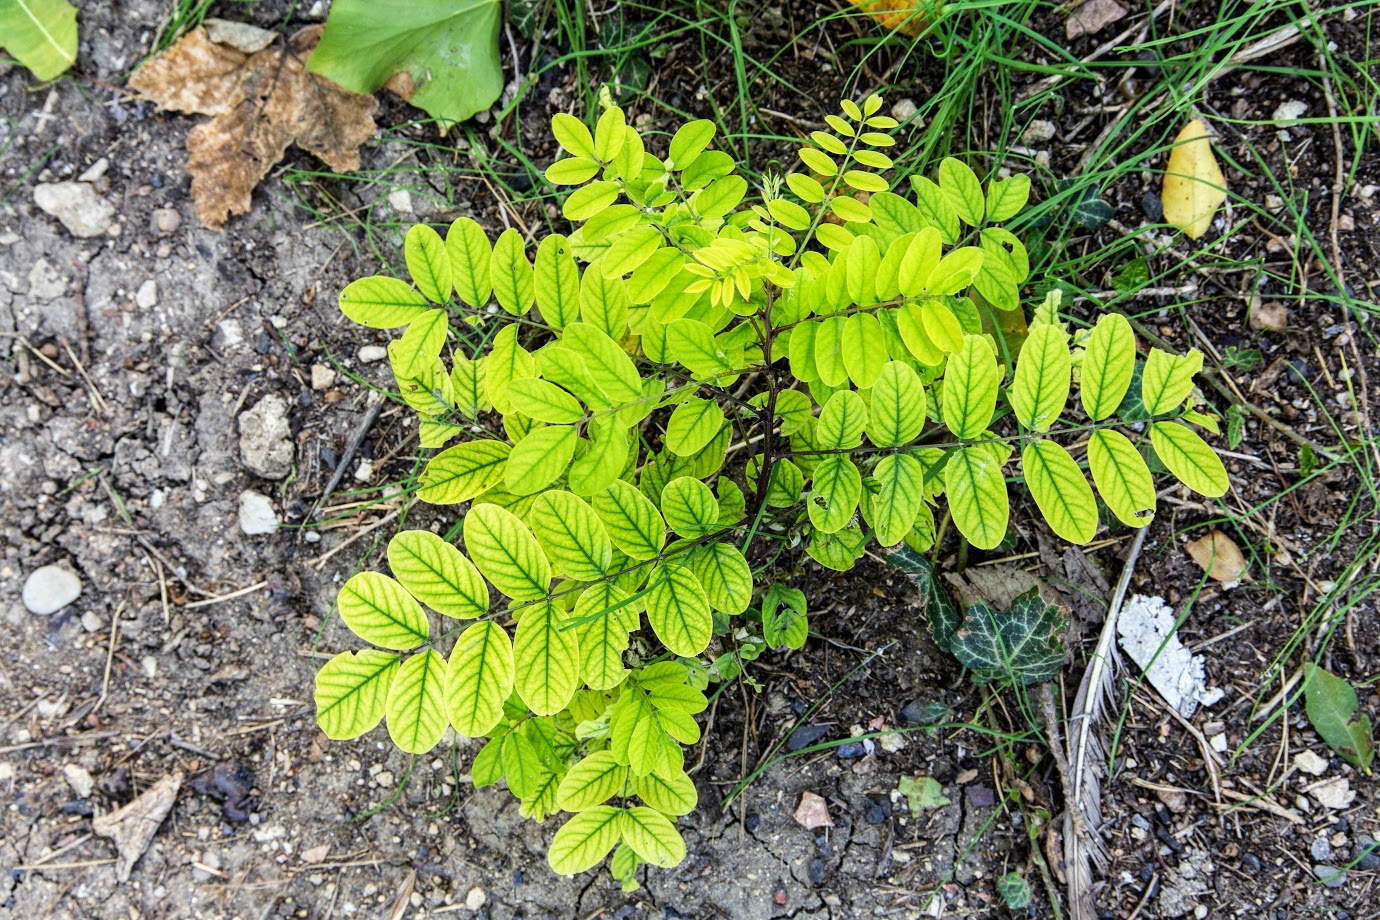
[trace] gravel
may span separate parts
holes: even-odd
[[[81,579],[68,568],[58,565],[49,565],[40,568],[31,573],[26,580],[22,592],[22,600],[25,607],[31,613],[38,615],[49,615],[57,612],[78,599],[82,591]]]
[[[33,195],[35,204],[45,212],[57,218],[74,237],[89,238],[104,236],[110,231],[115,215],[114,208],[97,194],[89,183],[69,181],[36,185]]]
[[[250,472],[267,479],[283,479],[291,470],[294,456],[287,402],[281,396],[271,394],[264,397],[253,407],[239,417],[241,462]]]
[[[271,534],[279,527],[279,521],[271,501],[267,496],[252,490],[246,490],[240,494],[238,515],[240,529],[245,534],[251,536]]]

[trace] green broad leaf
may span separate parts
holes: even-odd
[[[471,0],[453,4],[415,3],[402,0],[345,0],[332,4],[321,39],[307,61],[307,69],[355,93],[371,95],[397,74],[407,74],[412,90],[407,100],[439,121],[443,127],[462,122],[496,102],[504,86],[498,38],[501,10],[497,0]]]
[[[652,572],[646,597],[648,620],[657,636],[672,653],[686,657],[698,656],[706,648],[712,635],[713,619],[704,589],[689,567],[673,564],[660,564]]]
[[[543,770],[538,775],[537,784],[530,795],[521,799],[520,816],[541,823],[548,815],[558,811],[557,796],[560,778],[556,773],[549,770]]]
[[[709,487],[696,477],[683,476],[670,481],[663,489],[661,495],[661,511],[667,525],[680,536],[692,539],[700,537],[714,530],[718,520],[718,505]]]
[[[695,557],[692,568],[705,592],[709,605],[715,610],[727,615],[734,615],[745,612],[751,601],[753,582],[751,570],[742,553],[736,546],[728,543],[714,543],[707,547]]]
[[[580,300],[581,304],[580,311],[581,321],[594,327],[615,341],[619,341],[627,335],[629,310],[625,281],[617,275],[607,276],[603,269],[606,256],[602,257],[588,268],[582,280]]]
[[[445,240],[455,290],[460,300],[469,306],[478,308],[487,305],[492,290],[491,273],[492,250],[488,237],[478,223],[471,218],[463,217],[452,222]]]
[[[706,148],[715,135],[716,127],[713,122],[706,119],[701,119],[685,123],[677,130],[669,145],[667,169],[684,170],[694,162]]]
[[[852,460],[844,456],[830,456],[823,459],[816,468],[813,475],[811,494],[807,503],[807,512],[811,522],[817,531],[828,534],[838,532],[851,521],[861,499],[862,489],[861,474]]]
[[[567,348],[552,342],[534,354],[542,377],[574,394],[576,398],[593,410],[605,410],[611,407],[606,395],[595,383],[583,358]]]
[[[879,544],[885,547],[901,543],[914,524],[924,495],[924,470],[919,461],[907,454],[893,454],[882,457],[875,468],[874,477],[880,487],[871,500],[871,521]]]
[[[620,192],[619,186],[613,181],[595,181],[574,190],[566,200],[562,208],[562,213],[568,220],[577,222],[586,220],[600,213],[617,202]]]
[[[853,390],[840,390],[831,396],[821,411],[815,431],[815,442],[818,448],[825,450],[841,450],[859,447],[868,421],[868,406],[862,398]],[[886,364],[884,359],[879,365],[879,369]]]
[[[1135,336],[1128,321],[1121,314],[1107,313],[1100,318],[1089,339],[1081,367],[1081,401],[1084,409],[1092,421],[1102,421],[1114,413],[1127,393],[1135,367]]]
[[[895,237],[920,230],[924,226],[915,207],[899,195],[889,191],[878,191],[871,196],[868,203],[873,215],[874,222],[878,228],[891,236],[887,244],[893,248]]]
[[[592,378],[616,407],[638,402],[642,397],[641,378],[627,352],[603,331],[588,323],[577,322],[566,325],[563,344],[582,358]]]
[[[1152,348],[1145,363],[1142,377],[1141,392],[1146,411],[1151,418],[1174,411],[1186,400],[1193,390],[1195,375],[1202,370],[1203,354],[1196,349],[1191,349],[1187,355],[1182,357],[1172,355],[1157,348]]]
[[[746,509],[745,499],[741,489],[737,484],[727,477],[720,477],[717,488],[719,513],[718,523],[722,526],[738,523],[745,517]]]
[[[849,223],[865,224],[870,222],[872,218],[871,211],[867,204],[855,198],[841,194],[836,194],[829,202],[829,206],[834,215]],[[827,237],[821,238],[817,230],[817,237],[823,243]],[[847,241],[851,245],[852,237]]]
[[[693,781],[683,772],[677,772],[668,777],[655,773],[632,777],[633,792],[649,806],[662,814],[677,817],[689,814],[698,805],[698,794]]]
[[[11,54],[41,82],[53,80],[64,72],[74,63],[78,48],[77,9],[65,0],[0,0],[0,47]]]
[[[993,222],[1002,222],[1015,216],[1027,203],[1031,188],[1030,178],[1026,175],[1018,173],[1001,180],[994,179],[989,182],[986,201],[987,219]]]
[[[664,238],[655,227],[638,227],[616,238],[599,262],[601,274],[606,280],[618,279],[636,269],[649,260],[659,249]],[[624,287],[621,283],[618,287],[620,294],[627,295]]]
[[[414,598],[441,614],[459,619],[471,619],[485,615],[489,606],[489,591],[477,569],[457,548],[429,530],[401,531],[390,540],[387,552],[390,567],[395,577]]]
[[[551,577],[550,563],[536,538],[524,523],[512,513],[495,504],[473,505],[464,519],[464,537],[470,557],[487,580],[504,595],[514,600],[531,600],[546,597]]]
[[[845,289],[852,303],[860,305],[867,305],[876,302],[876,279],[879,271],[881,257],[876,241],[866,236],[859,236],[840,259],[844,273]],[[852,319],[870,315],[859,313],[849,318],[851,323]]]
[[[844,328],[841,346],[843,361],[848,377],[858,388],[869,389],[874,386],[888,357],[883,331],[879,321],[873,314],[857,313],[849,317]]]
[[[628,766],[618,763],[609,750],[595,751],[574,764],[560,782],[557,799],[560,809],[581,813],[602,804],[621,791],[628,778]]]
[[[500,413],[507,415],[514,411],[507,393],[512,380],[537,376],[537,360],[517,342],[517,324],[507,324],[495,335],[488,354],[484,358],[485,389],[490,402]]]
[[[679,317],[666,325],[666,347],[670,356],[700,378],[708,379],[732,369],[725,355],[716,342],[709,326],[699,320]]]
[[[675,868],[685,859],[686,851],[684,840],[668,818],[654,809],[642,805],[623,810],[619,819],[621,840],[632,849],[643,862],[667,868]]]
[[[410,754],[426,754],[439,743],[448,725],[444,687],[446,664],[444,657],[433,649],[427,649],[409,658],[402,664],[392,682],[386,704],[386,723],[390,737],[398,748]]]
[[[912,231],[904,233],[889,242],[886,247],[874,280],[876,298],[879,303],[891,300],[900,294],[899,271],[910,246],[918,234]],[[875,207],[875,195],[873,201]]]
[[[573,456],[578,437],[576,428],[572,426],[555,425],[534,430],[515,445],[509,457],[504,476],[505,487],[511,492],[518,495],[534,494],[548,486],[564,473]]]
[[[508,396],[513,409],[533,419],[555,425],[567,425],[579,422],[584,416],[584,411],[575,397],[548,381],[534,377],[513,379],[508,387]]]
[[[504,310],[514,316],[523,316],[533,304],[535,295],[534,270],[526,255],[524,238],[520,232],[512,227],[504,230],[495,243],[490,260],[490,275],[495,299]]]
[[[640,561],[649,560],[659,555],[665,540],[666,524],[655,504],[629,483],[620,479],[613,482],[606,491],[593,497],[592,505],[615,546],[631,558]]]
[[[1182,422],[1153,422],[1149,437],[1156,454],[1173,475],[1195,492],[1206,497],[1214,498],[1223,495],[1229,487],[1228,476],[1221,459],[1203,439]]]
[[[1057,535],[1075,544],[1087,544],[1094,536],[1098,521],[1096,502],[1092,490],[1081,469],[1065,449],[1052,441],[1036,440],[1027,445],[1021,455],[1026,484],[1043,516]]]
[[[630,126],[624,126],[623,141],[611,167],[617,176],[627,181],[637,180],[641,174],[647,159],[645,144],[637,130]]]
[[[443,349],[449,329],[446,311],[442,309],[432,309],[421,314],[408,327],[402,337],[394,342],[389,350],[390,360],[395,362],[394,369],[398,379],[422,377],[437,365],[438,359]]]
[[[843,386],[849,379],[846,365],[843,358],[843,343],[845,330],[847,326],[847,317],[840,315],[835,315],[826,318],[818,323],[815,333],[813,345],[813,359],[818,379],[829,388]]]
[[[941,352],[947,355],[961,350],[963,346],[964,329],[956,315],[946,306],[938,302],[930,301],[920,305],[920,318],[926,337]]]
[[[688,205],[701,219],[712,220],[723,218],[740,204],[748,188],[747,181],[740,176],[730,175],[713,181],[690,197]]]
[[[976,604],[969,608],[963,624],[955,636],[952,652],[962,665],[972,671],[974,679],[981,683],[1000,681],[1020,685],[1027,685],[1052,679],[1058,675],[1067,657],[1062,638],[1069,622],[1058,605],[1046,603],[1039,595],[1038,589],[1032,589],[1015,600],[1009,610],[997,612],[984,604]]]
[[[612,162],[619,152],[624,142],[626,123],[623,110],[616,106],[609,106],[601,115],[597,123],[594,138],[595,155],[602,162],[607,163]]]
[[[475,440],[456,445],[441,452],[430,460],[421,475],[418,497],[431,504],[455,504],[473,499],[503,479],[511,448],[507,443],[494,440]]]
[[[782,226],[790,230],[801,231],[808,229],[811,223],[811,218],[809,212],[805,208],[784,199],[773,199],[767,202],[767,208],[773,219]]]
[[[983,268],[986,255],[981,248],[967,246],[952,250],[943,256],[929,277],[925,287],[926,292],[936,296],[953,295],[970,286]]]
[[[911,175],[912,188],[917,192],[916,208],[922,221],[939,232],[942,242],[946,245],[951,245],[957,241],[961,231],[960,218],[954,204],[935,182],[922,175]]]
[[[621,684],[628,673],[623,664],[622,655],[629,645],[629,634],[640,626],[638,602],[630,602],[628,593],[610,582],[605,581],[590,586],[579,595],[572,617],[581,653],[581,676],[585,683],[593,690],[609,690]]]
[[[361,639],[379,647],[394,650],[408,650],[427,642],[430,636],[426,615],[416,600],[396,581],[380,573],[365,571],[352,576],[342,587],[337,598],[338,609],[347,627]]]
[[[543,320],[546,324],[558,330],[576,321],[579,315],[581,281],[578,267],[566,238],[558,233],[544,237],[537,250],[534,272],[534,293],[537,306]]]
[[[937,367],[945,361],[945,353],[930,337],[925,328],[924,320],[925,310],[921,304],[907,302],[895,315],[897,333],[910,356],[927,367]]]
[[[504,628],[491,621],[479,621],[466,628],[458,637],[446,669],[444,691],[447,714],[457,733],[465,737],[482,737],[494,729],[503,718],[505,702],[512,693],[515,681],[515,666],[512,644]]]
[[[548,851],[548,861],[554,872],[563,875],[572,875],[589,870],[602,861],[622,838],[622,810],[608,805],[601,805],[573,815],[554,835]]]
[[[539,494],[527,515],[527,522],[557,573],[579,581],[593,582],[607,575],[612,561],[612,546],[602,523],[588,503],[568,491],[552,490]]]
[[[724,412],[716,401],[692,396],[674,410],[668,422],[664,442],[667,449],[680,456],[689,456],[697,453],[712,441],[726,423]]]
[[[1072,362],[1065,331],[1052,324],[1041,324],[1032,329],[1020,352],[1009,397],[1017,419],[1022,426],[1036,432],[1048,431],[1059,416],[1067,402],[1071,383]]]
[[[808,555],[818,563],[832,570],[844,572],[851,571],[857,560],[864,552],[867,542],[867,537],[856,524],[851,524],[836,532],[832,533],[815,532],[806,548]]]
[[[777,584],[772,584],[763,598],[762,609],[763,638],[769,647],[778,648],[783,646],[797,650],[803,647],[808,637],[808,622],[806,597],[802,591]]]
[[[551,124],[553,135],[562,148],[571,155],[595,160],[599,160],[595,147],[594,137],[587,127],[575,116],[565,113],[558,113],[552,119]]]
[[[985,201],[980,182],[972,169],[962,162],[952,157],[947,157],[941,161],[938,171],[940,188],[951,203],[960,220],[972,227],[977,227],[983,222],[985,211]]]
[[[1098,492],[1111,511],[1125,524],[1132,527],[1146,526],[1154,516],[1156,496],[1151,475],[1143,457],[1125,436],[1114,430],[1104,429],[1093,432],[1089,439],[1088,452],[1089,467]]]
[[[544,172],[545,178],[554,186],[567,186],[580,185],[595,177],[600,169],[599,161],[582,157],[567,157],[551,163]]]
[[[445,243],[437,232],[428,225],[418,224],[410,228],[405,236],[404,251],[407,268],[418,290],[432,303],[445,304],[450,298],[452,287],[452,277]]]
[[[570,491],[583,497],[592,497],[606,490],[620,475],[627,464],[630,444],[628,432],[618,424],[607,423],[598,429],[593,441],[571,466],[567,479]]]
[[[471,776],[476,788],[483,788],[494,785],[503,778],[503,768],[501,756],[507,737],[506,733],[488,741],[474,758],[471,767]]]
[[[991,424],[997,398],[1000,375],[991,346],[982,335],[964,335],[963,348],[950,357],[943,383],[943,414],[946,427],[958,438],[965,441],[977,439]]]
[[[818,181],[803,173],[793,172],[786,176],[787,186],[801,199],[809,203],[819,203],[823,201],[825,196],[823,188]]]
[[[681,756],[680,750],[664,729],[646,694],[634,687],[621,692],[613,707],[609,725],[610,749],[619,761],[630,766],[634,775],[641,776],[659,769],[678,767]]]
[[[564,612],[549,600],[523,608],[514,639],[515,687],[517,694],[533,713],[539,715],[553,715],[566,708],[580,684],[580,650],[575,630],[563,628]]]
[[[788,348],[788,358],[792,375],[803,382],[810,383],[818,380],[819,376],[814,357],[814,342],[821,323],[815,322],[802,322],[791,330]]]
[[[908,444],[919,434],[926,418],[926,395],[917,374],[910,366],[898,361],[889,361],[883,367],[882,372],[872,390],[867,435],[876,447],[899,447]]]
[[[1024,912],[1031,906],[1033,899],[1033,894],[1029,883],[1015,871],[1011,871],[1000,877],[997,882],[997,891],[1001,895],[1009,910],[1016,912]]]
[[[517,731],[511,731],[504,736],[501,753],[503,776],[513,794],[522,800],[537,794],[550,770],[543,764],[536,748],[528,737]]]
[[[1310,722],[1326,744],[1341,757],[1370,777],[1374,754],[1374,747],[1371,723],[1367,714],[1363,712],[1358,715],[1359,703],[1357,693],[1352,685],[1310,662],[1304,664],[1306,712]]]
[[[723,152],[706,150],[698,156],[694,160],[682,173],[681,184],[686,191],[696,191],[703,188],[715,180],[733,173],[736,168],[736,164],[731,156]]]
[[[406,326],[432,308],[423,294],[399,279],[383,276],[372,276],[352,281],[339,295],[339,307],[346,317],[356,323],[375,329],[391,329]]]
[[[341,652],[328,661],[316,674],[314,699],[317,710],[317,724],[331,740],[349,740],[360,736],[375,728],[384,717],[389,691],[398,667],[398,657],[375,649]]]
[[[659,248],[633,271],[627,286],[627,292],[631,303],[639,305],[650,304],[667,286],[678,273],[686,259],[677,248],[663,246]]]
[[[965,538],[975,547],[981,549],[993,549],[1005,538],[1009,520],[1009,500],[1001,466],[991,454],[980,446],[954,449],[944,468],[945,488],[954,522]]]
[[[942,255],[942,242],[940,232],[931,225],[917,231],[907,246],[897,269],[897,277],[899,292],[907,297],[916,297],[925,292],[930,280],[938,266]]]

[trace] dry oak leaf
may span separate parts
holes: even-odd
[[[1214,155],[1206,127],[1200,119],[1194,118],[1179,133],[1170,154],[1163,182],[1162,195],[1164,218],[1167,223],[1181,230],[1191,239],[1196,240],[1207,232],[1218,209],[1226,200],[1226,181]]]
[[[1086,35],[1095,35],[1107,26],[1128,16],[1128,10],[1116,0],[1087,0],[1071,12],[1066,22],[1066,36],[1070,41]]]
[[[115,843],[119,857],[117,873],[120,882],[128,881],[133,866],[148,847],[162,822],[171,811],[184,778],[183,774],[179,772],[164,777],[133,801],[116,811],[93,819],[92,829],[96,835],[112,839]]]
[[[213,116],[211,121],[195,126],[189,134],[187,171],[192,175],[192,193],[198,219],[208,228],[222,230],[229,216],[250,211],[252,191],[293,143],[321,159],[337,173],[359,169],[359,146],[374,135],[377,99],[349,92],[330,81],[305,71],[304,64],[322,29],[314,25],[296,33],[285,42],[250,55],[213,41],[200,26],[143,66],[129,79],[129,86],[153,100],[161,109]]]
[[[802,793],[801,800],[793,815],[794,820],[807,829],[815,829],[821,827],[833,827],[834,823],[830,817],[825,799],[815,793],[807,791]]]
[[[899,32],[910,37],[919,37],[925,29],[942,11],[942,4],[936,0],[848,0],[854,5],[885,27]]]
[[[1200,538],[1189,542],[1184,546],[1190,557],[1215,581],[1226,583],[1235,583],[1249,578],[1246,573],[1248,563],[1238,546],[1232,539],[1220,531],[1215,530]]]

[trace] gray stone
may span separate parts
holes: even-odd
[[[1314,875],[1328,888],[1339,888],[1346,884],[1348,877],[1348,872],[1331,866],[1321,864],[1313,866]]]
[[[267,496],[255,491],[247,490],[240,495],[238,516],[240,529],[244,534],[252,536],[273,533],[278,528],[279,522],[271,501]]]
[[[1321,863],[1326,861],[1331,858],[1332,852],[1332,847],[1328,839],[1324,837],[1318,837],[1313,840],[1310,847],[1310,856],[1317,862]]]
[[[58,565],[49,565],[40,568],[31,573],[26,580],[22,592],[23,605],[33,614],[50,615],[62,609],[77,599],[83,590],[80,578],[68,568]]]
[[[68,286],[68,279],[57,271],[55,267],[41,256],[33,264],[28,275],[28,296],[34,299],[45,302],[53,300],[66,294]]]
[[[1035,120],[1030,123],[1023,133],[1022,138],[1027,145],[1038,145],[1052,140],[1056,132],[1056,128],[1052,122],[1045,120]]]
[[[367,345],[362,347],[357,351],[358,359],[363,363],[373,363],[384,360],[387,356],[387,349],[381,346],[371,345]]]
[[[288,415],[288,403],[275,393],[261,399],[254,407],[239,416],[241,462],[251,473],[269,479],[282,479],[290,472],[295,454]]]
[[[57,218],[74,237],[89,238],[103,236],[110,230],[115,214],[114,208],[97,194],[94,188],[87,183],[67,181],[41,184],[34,188],[34,202],[40,209]]]
[[[153,279],[147,279],[141,285],[136,292],[135,299],[136,305],[141,309],[150,309],[159,303],[157,284]]]
[[[894,104],[891,108],[890,112],[892,117],[898,121],[903,123],[914,116],[918,110],[916,103],[912,100],[908,98],[903,98]]]
[[[71,763],[64,766],[63,775],[68,784],[80,799],[86,799],[90,797],[94,788],[94,780],[89,772],[78,764]]]
[[[151,228],[161,236],[168,236],[179,228],[181,221],[181,216],[177,210],[165,207],[156,209],[152,212],[150,220]]]

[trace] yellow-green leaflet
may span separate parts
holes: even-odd
[[[692,566],[693,571],[703,587],[708,602],[712,608],[728,615],[743,613],[751,602],[753,583],[751,571],[741,551],[730,543],[721,542],[712,544],[695,556]]]
[[[923,321],[924,309],[920,304],[906,302],[896,315],[896,329],[903,343],[912,356],[922,364],[933,367],[942,364],[946,355],[930,338]]]
[[[791,373],[800,380],[809,383],[819,379],[814,357],[814,342],[819,326],[817,322],[804,322],[791,329],[788,355]]]
[[[939,264],[942,252],[942,242],[940,232],[930,225],[916,232],[906,250],[898,268],[899,292],[907,297],[916,297],[925,291],[930,278]]]
[[[375,649],[341,652],[328,661],[317,673],[315,681],[315,699],[318,726],[332,740],[347,740],[361,736],[376,727],[384,716],[388,694],[398,665],[397,656]]]
[[[561,628],[565,613],[549,601],[543,601],[522,610],[514,641],[514,659],[516,667],[515,689],[522,700],[535,715],[553,715],[566,707],[580,684],[580,651],[575,631]]]
[[[871,499],[871,517],[878,543],[883,546],[892,546],[900,543],[913,526],[924,496],[924,471],[919,461],[907,454],[893,454],[882,457],[873,472],[879,487],[878,491]]]
[[[626,122],[623,110],[616,106],[610,106],[603,112],[598,121],[594,135],[594,145],[595,155],[601,162],[608,163],[614,160],[624,143]]]
[[[869,389],[875,384],[888,357],[882,328],[876,317],[867,313],[857,313],[849,317],[844,328],[842,342],[842,357],[849,378],[858,388]],[[863,237],[867,242],[871,243],[870,238]]]
[[[952,250],[941,258],[925,285],[925,291],[933,295],[948,295],[955,294],[972,284],[982,268],[986,255],[980,248],[969,246]]]
[[[1021,454],[1025,481],[1043,516],[1057,535],[1076,544],[1087,544],[1094,536],[1098,521],[1097,508],[1092,489],[1078,465],[1063,447],[1049,440],[1038,440],[1028,444]]]
[[[707,646],[711,637],[713,621],[705,591],[689,567],[673,564],[661,564],[652,572],[646,597],[648,620],[659,639],[673,654],[689,657],[699,655]]]
[[[1203,368],[1203,354],[1196,349],[1191,349],[1186,356],[1178,357],[1154,347],[1145,362],[1141,389],[1146,411],[1152,417],[1172,412],[1182,404],[1192,392],[1194,376]]]
[[[639,627],[638,602],[629,602],[627,593],[608,580],[589,586],[580,594],[572,617],[581,652],[581,676],[585,683],[593,690],[610,690],[622,683],[628,673],[622,662],[622,654],[629,646],[629,633]]]
[[[405,752],[415,754],[426,754],[438,744],[448,724],[444,692],[445,658],[433,649],[426,649],[407,659],[394,677],[386,704],[386,723],[391,738],[396,746]]]
[[[665,540],[666,524],[656,506],[632,485],[620,479],[613,482],[606,491],[593,497],[592,505],[616,547],[633,559],[646,560],[656,557],[660,552]]]
[[[950,157],[942,159],[938,171],[940,186],[943,192],[953,206],[960,220],[970,226],[977,227],[983,222],[985,210],[985,201],[979,181],[971,168],[955,158]]]
[[[860,473],[853,461],[845,456],[830,456],[823,459],[815,469],[812,482],[812,490],[807,506],[808,515],[814,527],[822,533],[835,533],[848,524],[857,508],[862,492],[862,482]]]
[[[716,400],[691,396],[674,410],[668,422],[664,441],[667,449],[680,456],[690,456],[700,451],[713,440],[726,423],[724,413]]]
[[[975,548],[990,549],[998,545],[1006,535],[1009,517],[1009,501],[1001,466],[989,452],[980,446],[954,449],[944,469],[945,488],[955,525]]]
[[[428,225],[418,224],[409,229],[405,238],[404,253],[408,270],[417,288],[426,298],[434,303],[445,304],[450,298],[452,287],[452,276],[445,243],[437,232]]]
[[[404,650],[414,648],[429,640],[429,625],[422,607],[398,582],[380,573],[365,571],[352,576],[342,587],[337,598],[338,609],[347,627],[364,641],[385,649]]]
[[[560,783],[557,800],[561,809],[577,812],[585,811],[602,804],[621,791],[628,777],[628,767],[618,763],[609,750],[595,751],[574,764]]]
[[[534,297],[543,321],[548,325],[558,330],[575,321],[579,316],[581,280],[579,270],[566,238],[557,233],[543,238],[537,249],[534,273]]]
[[[673,358],[700,378],[710,378],[731,368],[721,352],[708,325],[695,319],[682,317],[671,321],[666,327],[666,349]]]
[[[398,362],[397,371],[403,377],[420,377],[435,366],[443,348],[449,328],[446,311],[442,309],[433,309],[425,312],[413,320],[402,337],[394,343],[395,347],[390,348],[390,358]]]
[[[1023,174],[1016,174],[1001,180],[994,179],[989,182],[987,193],[987,220],[995,222],[1001,222],[1015,216],[1025,205],[1028,200],[1031,186],[1030,178]]]
[[[420,478],[419,498],[431,504],[456,504],[476,497],[504,478],[504,472],[511,450],[509,444],[494,440],[475,440],[456,445],[441,452],[429,461]]]
[[[551,576],[550,564],[534,535],[522,521],[507,510],[491,504],[473,505],[465,517],[464,536],[470,557],[488,581],[504,595],[515,600],[530,600],[546,597]]]
[[[868,420],[868,408],[862,397],[852,390],[840,390],[832,395],[821,410],[814,437],[816,444],[820,449],[829,450],[849,449],[859,446]],[[884,359],[878,368],[885,364]]]
[[[1183,423],[1175,422],[1155,422],[1151,427],[1150,437],[1157,456],[1177,478],[1191,489],[1206,497],[1218,497],[1225,494],[1229,486],[1228,476],[1220,458],[1204,440]]]
[[[573,456],[578,437],[576,428],[572,426],[550,426],[532,431],[515,445],[509,457],[504,476],[506,488],[518,496],[532,494],[548,486],[564,473]]]
[[[489,591],[477,569],[458,549],[430,531],[410,530],[397,533],[390,541],[387,552],[390,567],[396,579],[418,600],[440,613],[458,619],[472,619],[488,613]]]
[[[508,396],[513,409],[531,418],[551,424],[573,424],[584,418],[584,411],[575,397],[548,381],[533,376],[512,380],[508,387]]]
[[[431,308],[426,298],[418,291],[399,279],[383,276],[372,276],[353,281],[342,290],[338,300],[341,311],[353,322],[375,329],[391,329],[405,326]]]
[[[508,416],[513,410],[508,394],[509,384],[515,379],[537,376],[537,361],[516,340],[517,327],[514,323],[503,327],[495,336],[489,353],[485,358],[485,385],[490,402],[501,413]]]
[[[602,258],[588,268],[582,280],[580,299],[580,318],[582,323],[589,324],[617,342],[627,335],[629,310],[625,281],[619,276],[608,277],[603,273]]]
[[[830,387],[838,387],[848,381],[848,373],[843,357],[843,340],[848,318],[841,315],[834,315],[826,318],[818,324],[813,341],[813,358],[816,371],[821,382]]]
[[[1090,437],[1088,449],[1089,467],[1098,491],[1109,508],[1123,523],[1133,527],[1145,526],[1153,518],[1156,501],[1156,496],[1150,472],[1142,456],[1125,436],[1115,430],[1106,429],[1093,432]]]
[[[661,233],[653,227],[638,227],[616,238],[604,256],[600,259],[602,276],[606,279],[618,279],[621,283],[621,277],[637,269],[657,252],[663,241]],[[620,283],[618,287],[619,292],[626,295],[625,287]]]
[[[594,139],[588,128],[574,116],[566,113],[559,113],[553,116],[551,124],[553,135],[562,148],[573,156],[596,160],[599,159],[596,152]]]
[[[515,316],[522,316],[532,306],[535,294],[534,270],[526,255],[524,238],[520,232],[513,228],[507,228],[498,238],[492,251],[490,263],[490,275],[495,299],[506,312]]]
[[[553,566],[554,571],[579,581],[591,582],[607,576],[612,559],[612,547],[603,525],[589,504],[568,491],[552,490],[539,494],[527,515],[528,524]]]
[[[624,810],[620,816],[620,838],[645,862],[666,868],[672,868],[680,864],[685,858],[686,848],[683,840],[669,819],[653,808],[638,806]]]
[[[1047,431],[1058,418],[1068,400],[1072,365],[1066,333],[1054,324],[1041,324],[1032,329],[1021,351],[1009,395],[1013,409],[1020,424],[1028,429],[1039,432]]]
[[[876,301],[876,279],[879,270],[881,258],[876,242],[870,237],[863,236],[856,239],[841,259],[845,277],[846,291],[853,304],[869,305]],[[855,318],[870,317],[870,314],[858,313],[850,317],[850,325]]]
[[[910,443],[919,433],[925,421],[925,394],[917,375],[910,366],[897,361],[890,361],[885,365],[872,391],[867,432],[870,440],[878,447],[897,447]]]
[[[977,335],[965,335],[962,349],[950,357],[943,384],[943,414],[945,424],[956,437],[965,440],[976,439],[990,425],[995,408],[1000,377],[993,351],[985,338]]]
[[[963,348],[964,331],[958,319],[948,307],[935,301],[930,301],[920,305],[920,319],[927,338],[941,353],[948,354],[956,352]]]
[[[454,364],[450,375],[455,406],[465,417],[472,420],[490,406],[485,385],[484,365],[486,359],[472,360],[457,352],[454,356]]]
[[[668,777],[655,773],[650,773],[644,776],[634,776],[632,780],[635,793],[649,806],[665,815],[678,816],[689,814],[698,805],[698,795],[693,781],[683,772],[677,772]]]
[[[1101,421],[1116,411],[1130,385],[1135,368],[1135,337],[1128,321],[1121,314],[1109,313],[1099,319],[1088,341],[1085,355],[1081,364],[1081,388],[1080,397],[1085,411],[1093,421]]]
[[[593,441],[583,454],[572,463],[567,479],[569,490],[578,495],[588,497],[601,493],[617,479],[627,465],[630,445],[628,432],[611,420],[598,427]]]
[[[492,289],[490,277],[491,245],[483,229],[471,218],[463,217],[454,221],[447,232],[445,243],[453,283],[459,299],[470,307],[481,307],[487,304]]]
[[[563,343],[582,357],[591,376],[616,407],[637,402],[642,397],[641,378],[627,352],[603,331],[588,323],[576,322],[566,326]]]
[[[688,538],[696,538],[713,531],[718,519],[718,505],[710,489],[700,479],[690,476],[681,476],[663,486],[661,497],[661,511],[668,526],[679,535]]]
[[[483,737],[502,720],[504,703],[512,693],[515,679],[515,667],[512,643],[502,627],[491,621],[480,621],[471,625],[458,637],[446,669],[444,689],[447,713],[458,734],[465,737]]]
[[[588,870],[601,862],[621,839],[621,810],[607,805],[602,805],[574,814],[554,835],[548,853],[548,862],[554,871],[563,875],[573,875]]]

